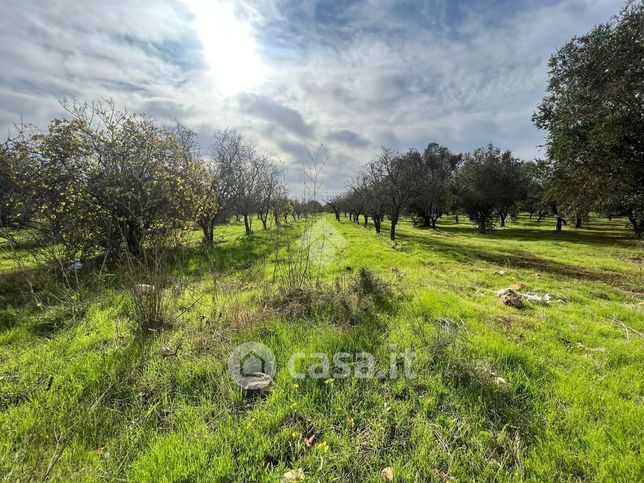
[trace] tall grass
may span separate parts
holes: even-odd
[[[141,335],[156,331],[164,326],[172,323],[177,316],[177,297],[182,288],[177,278],[173,275],[181,264],[180,257],[183,241],[183,231],[172,230],[167,232],[164,236],[155,238],[152,242],[146,245],[139,256],[134,256],[127,250],[122,251],[121,264],[124,268],[126,286],[131,297],[132,307],[132,316]]]
[[[320,282],[320,269],[319,264],[314,263],[315,249],[320,250],[320,242],[323,248],[326,240],[324,237],[317,239],[314,227],[316,220],[315,213],[305,213],[305,222],[298,225],[297,230],[290,230],[283,227],[275,230],[275,259],[273,277],[280,285],[290,290],[299,290]],[[303,202],[307,205],[318,200],[321,189],[320,183],[321,175],[327,160],[321,158],[323,146],[320,146],[316,152],[312,153],[307,149],[307,163],[305,167],[304,193]]]

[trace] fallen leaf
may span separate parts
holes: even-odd
[[[287,483],[299,481],[304,481],[305,477],[302,467],[297,469],[288,471],[282,476],[281,483]]]
[[[455,479],[446,473],[437,469],[433,469],[432,471],[437,478],[443,483],[451,481],[455,481],[453,480]]]
[[[392,468],[390,467],[384,467],[386,468],[382,469],[380,474],[383,479],[387,481],[393,481],[394,479],[394,473]]]

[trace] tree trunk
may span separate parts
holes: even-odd
[[[455,213],[455,223],[458,224],[459,224],[459,217],[458,213]]]
[[[642,238],[644,235],[644,217],[638,220],[637,216],[631,211],[627,212],[627,217],[633,226],[635,234],[638,238]]]
[[[267,217],[263,217],[263,215],[260,219],[262,223],[264,231],[265,230],[267,230]]]
[[[364,214],[363,217],[364,215],[364,227],[367,227],[368,225],[368,215]]]
[[[562,229],[563,220],[561,217],[557,216],[556,229],[557,232],[560,232]]]
[[[580,229],[582,226],[582,218],[581,216],[577,216],[576,218],[575,227],[576,229]]]
[[[398,215],[395,215],[391,217],[390,235],[390,239],[391,241],[395,241],[396,231],[396,227],[398,219]]]
[[[132,256],[137,257],[142,254],[142,235],[141,230],[137,223],[133,221],[128,221],[126,225],[126,232],[125,234],[128,251]]]
[[[507,215],[507,213],[503,211],[502,211],[499,213],[500,217],[500,225],[501,227],[505,227],[505,222]]]
[[[488,218],[486,214],[484,213],[480,213],[478,222],[479,224],[478,228],[478,232],[482,234],[487,232],[488,225],[487,227]]]
[[[204,244],[207,246],[212,246],[214,242],[214,220],[206,220],[200,223],[204,237]]]
[[[252,225],[252,221],[248,215],[249,214],[244,214],[243,217],[244,218],[245,232],[247,236],[252,234],[252,228],[251,230]]]
[[[374,216],[373,218],[375,229],[377,234],[380,234],[381,232],[381,218],[378,216]]]

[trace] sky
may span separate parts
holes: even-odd
[[[89,101],[110,98],[127,111],[149,113],[161,124],[172,124],[176,119],[197,132],[203,154],[207,156],[214,131],[228,127],[236,129],[287,167],[286,181],[293,197],[302,193],[307,155],[322,146],[321,157],[326,163],[320,174],[321,191],[330,195],[341,190],[384,145],[402,151],[412,147],[422,150],[430,142],[437,142],[458,153],[491,143],[510,150],[525,160],[540,155],[544,136],[531,123],[531,116],[547,88],[547,59],[568,40],[613,17],[624,3],[619,0],[246,0],[231,2],[227,0],[4,0],[0,22],[0,127],[7,136],[21,119],[45,130],[50,119],[65,116],[59,101],[63,98]]]

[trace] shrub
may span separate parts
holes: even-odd
[[[146,241],[175,228],[183,221],[191,219],[195,199],[194,184],[189,182],[199,164],[194,148],[194,136],[182,126],[171,129],[159,128],[150,117],[118,111],[110,101],[92,104],[64,104],[72,119],[57,119],[51,122],[47,131],[40,134],[27,126],[9,146],[9,170],[13,185],[11,204],[16,216],[31,219],[31,225],[50,243],[60,244],[70,257],[90,256],[98,252],[116,255],[123,244],[132,255],[139,256]]]
[[[127,251],[122,254],[126,272],[126,285],[131,297],[132,305],[131,315],[137,326],[141,335],[152,332],[172,322],[174,318],[175,294],[171,293],[174,288],[171,277],[173,261],[171,254],[171,245],[153,247],[145,251],[141,257],[135,257]]]
[[[318,320],[329,320],[334,323],[354,325],[359,323],[367,317],[374,313],[376,308],[388,308],[394,297],[392,287],[375,274],[366,269],[361,268],[356,275],[347,280],[344,276],[336,278],[333,286],[324,285],[286,290],[271,299],[271,306],[280,314],[290,318],[314,318]]]
[[[361,267],[358,272],[352,283],[351,289],[354,293],[358,294],[361,299],[365,299],[371,297],[376,302],[381,304],[390,300],[392,295],[392,291],[391,286],[376,274],[363,267]]]

